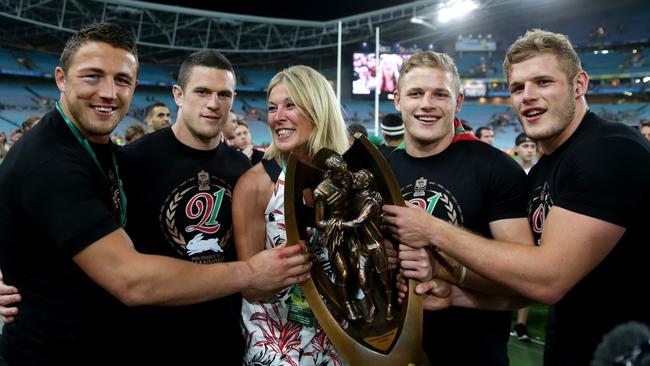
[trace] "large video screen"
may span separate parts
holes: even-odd
[[[399,71],[404,61],[411,57],[411,54],[385,53],[380,54],[379,64],[377,61],[374,53],[353,53],[353,88],[352,93],[358,95],[365,95],[374,94],[377,86],[377,81],[375,77],[377,68],[380,70],[379,87],[381,92],[386,93],[392,93],[397,87],[397,83],[399,76]]]

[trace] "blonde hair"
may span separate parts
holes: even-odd
[[[398,87],[400,89],[404,76],[414,68],[423,67],[437,68],[450,73],[455,87],[455,91],[458,95],[460,92],[460,79],[457,68],[453,59],[447,54],[430,51],[420,51],[415,53],[403,64],[399,74]]]
[[[544,53],[553,54],[557,59],[568,80],[573,79],[582,69],[580,60],[571,43],[566,36],[558,33],[554,33],[538,29],[528,30],[524,36],[520,37],[511,45],[506,53],[505,59],[503,65],[503,72],[508,82],[512,69],[512,65],[518,63],[525,61],[539,54]]]
[[[272,89],[280,83],[284,85],[291,99],[313,124],[314,128],[309,139],[307,148],[309,156],[314,156],[317,151],[324,147],[329,148],[341,154],[348,148],[347,131],[338,101],[330,84],[322,75],[310,67],[302,65],[296,65],[283,70],[274,76],[270,82],[267,91],[267,101]],[[278,158],[280,153],[272,140],[264,156],[266,158]]]

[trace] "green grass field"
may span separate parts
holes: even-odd
[[[543,344],[545,331],[544,329],[546,322],[548,306],[536,304],[530,307],[527,324],[532,341],[520,341],[512,335],[508,344],[510,363],[511,366],[542,366],[543,362]],[[517,317],[513,317],[513,327]]]

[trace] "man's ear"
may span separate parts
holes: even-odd
[[[61,67],[56,67],[55,70],[55,81],[59,91],[63,93],[65,90],[65,73]]]
[[[393,97],[394,105],[397,111],[401,112],[400,106],[400,102],[399,91],[397,88],[393,93]]]
[[[586,95],[588,88],[589,82],[589,78],[588,74],[584,71],[580,71],[575,77],[574,79],[574,83],[575,97],[577,99]]]
[[[456,104],[455,113],[459,113],[461,109],[462,105],[464,101],[464,94],[461,92],[460,91],[458,95],[456,98]]]
[[[173,94],[174,98],[176,104],[179,108],[182,107],[183,101],[183,92],[182,88],[178,85],[174,85],[172,89]]]

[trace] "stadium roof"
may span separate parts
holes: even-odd
[[[310,63],[314,60],[332,60],[337,53],[338,23],[342,24],[342,41],[345,47],[358,46],[364,41],[374,45],[375,29],[379,26],[382,44],[411,43],[420,42],[427,44],[456,37],[460,32],[471,32],[479,27],[495,29],[512,29],[516,23],[524,27],[535,24],[544,16],[574,22],[595,12],[629,3],[644,4],[639,0],[622,0],[614,2],[607,0],[476,0],[481,6],[462,22],[442,25],[436,22],[434,16],[443,0],[423,0],[408,2],[390,0],[362,1],[349,0],[343,1],[326,0],[318,2],[299,0],[254,2],[183,2],[191,6],[211,6],[212,10],[183,7],[158,3],[127,0],[0,0],[0,15],[4,19],[0,34],[0,45],[26,48],[59,54],[68,35],[84,25],[99,21],[112,21],[131,29],[137,37],[140,48],[140,59],[146,63],[176,64],[190,51],[207,48],[216,49],[226,54],[236,66],[258,66],[268,64]],[[424,18],[427,26],[410,23],[413,17]],[[245,13],[249,15],[224,12],[217,9]],[[265,16],[270,14],[288,17],[276,18]],[[348,15],[357,11],[366,11],[355,15]],[[329,15],[337,18],[325,20]]]

